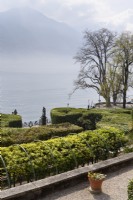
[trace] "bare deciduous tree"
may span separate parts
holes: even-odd
[[[92,88],[97,91],[97,93],[101,95],[105,98],[106,102],[106,106],[110,107],[110,95],[111,91],[110,90],[110,86],[107,78],[108,66],[108,65],[111,61],[112,56],[114,52],[112,50],[114,46],[114,41],[116,34],[111,31],[107,29],[102,29],[93,32],[89,31],[85,31],[84,36],[85,43],[84,43],[82,48],[79,51],[75,57],[74,57],[76,61],[80,63],[81,65],[80,71],[77,79],[75,82],[75,89],[83,88],[82,89],[88,88]]]

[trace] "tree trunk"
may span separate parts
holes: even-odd
[[[117,94],[115,92],[113,95],[113,105],[116,106],[117,96]]]
[[[126,108],[126,89],[124,89],[123,94],[123,108]]]
[[[107,97],[106,100],[106,107],[111,107],[110,97]]]
[[[129,65],[127,61],[124,69],[124,78],[123,87],[124,85],[123,94],[123,108],[126,108],[126,99],[128,84],[129,70]]]

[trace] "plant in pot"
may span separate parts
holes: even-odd
[[[88,172],[88,177],[90,184],[90,189],[89,187],[90,192],[95,193],[100,193],[102,190],[102,182],[105,180],[106,176],[106,175],[101,173],[95,172]]]

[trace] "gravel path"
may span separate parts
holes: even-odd
[[[107,174],[107,178],[103,183],[102,189],[103,187],[103,192],[100,194],[91,194],[89,191],[89,183],[87,182],[81,183],[83,184],[78,184],[72,187],[67,188],[63,190],[61,190],[51,194],[44,198],[44,200],[127,200],[127,187],[129,180],[133,178],[133,166],[128,166],[116,172],[110,173]]]

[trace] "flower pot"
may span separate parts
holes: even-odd
[[[98,193],[102,192],[102,183],[104,179],[98,180],[93,179],[89,177],[88,178],[90,183],[90,187],[89,190],[93,193]]]

